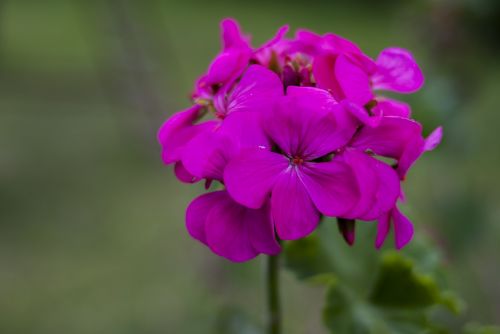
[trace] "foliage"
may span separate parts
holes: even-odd
[[[358,243],[352,248],[345,246],[335,232],[335,225],[330,221],[325,221],[318,232],[304,239],[288,243],[285,248],[286,266],[295,273],[299,279],[324,284],[327,290],[323,317],[325,324],[331,333],[377,334],[408,333],[449,333],[447,329],[432,317],[437,309],[445,309],[454,314],[459,314],[463,307],[461,302],[450,292],[446,290],[445,280],[439,268],[439,256],[436,250],[420,240],[414,243],[407,252],[397,252],[392,250],[376,251],[367,239],[373,236],[365,234],[362,227],[358,234]]]

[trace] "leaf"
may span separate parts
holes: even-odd
[[[440,256],[427,244],[420,242],[413,243],[407,252],[386,251],[378,252],[373,247],[373,229],[368,229],[368,224],[360,223],[357,233],[358,240],[353,247],[347,246],[333,223],[327,220],[323,222],[319,229],[308,238],[286,243],[285,248],[285,263],[288,269],[292,270],[298,278],[320,283],[327,287],[326,303],[323,313],[324,323],[331,333],[378,334],[416,333],[427,334],[441,334],[449,332],[432,322],[430,315],[435,306],[441,305],[457,314],[461,309],[461,304],[453,294],[442,289],[444,280],[439,265]]]
[[[371,294],[370,300],[373,304],[384,307],[401,308],[424,308],[437,304],[441,301],[440,290],[433,278],[429,276],[419,274],[415,272],[413,262],[395,253],[390,253],[383,257],[379,274]]]
[[[315,276],[330,272],[334,269],[330,266],[331,260],[326,251],[322,246],[316,233],[308,237],[287,243],[286,243],[284,248],[285,252],[285,266],[294,272],[298,279],[309,279]]]

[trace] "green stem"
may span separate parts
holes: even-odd
[[[281,334],[281,309],[279,293],[279,256],[267,256],[267,286],[268,308],[268,334]]]

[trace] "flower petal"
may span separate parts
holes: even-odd
[[[212,62],[209,66],[207,74],[204,79],[207,85],[215,85],[219,84],[223,85],[233,81],[235,79],[243,72],[247,65],[250,58],[250,52],[246,50],[230,49],[219,54]]]
[[[397,249],[400,249],[410,242],[413,237],[414,231],[413,225],[409,219],[401,213],[397,207],[395,206],[391,213],[394,226],[395,244]]]
[[[377,249],[382,246],[390,230],[391,222],[394,227],[394,232],[395,244],[397,250],[401,249],[410,242],[413,237],[414,231],[413,225],[409,219],[401,213],[397,206],[394,206],[391,210],[380,217],[378,221],[376,242],[375,245]]]
[[[200,134],[193,139],[185,146],[182,158],[182,162],[189,173],[198,178],[204,178],[222,181],[224,169],[231,158],[238,152],[238,148],[235,144],[232,138],[220,131],[220,127]]]
[[[330,153],[343,146],[349,141],[356,130],[358,124],[345,109],[323,91],[313,88],[289,87],[289,95],[279,100],[270,113],[263,115],[263,126],[267,134],[280,149],[290,156],[299,156],[307,160],[312,160]]]
[[[262,147],[270,148],[270,142],[261,125],[261,116],[259,112],[235,112],[228,115],[224,120],[220,128],[220,131],[231,139],[234,145],[239,148]]]
[[[233,201],[225,191],[221,191],[221,195],[218,201],[210,211],[207,217],[205,226],[206,242],[213,252],[232,261],[239,262],[250,260],[262,252],[274,255],[280,252],[280,248],[275,238],[268,206],[262,208],[257,210],[249,209]]]
[[[377,98],[377,104],[372,110],[375,115],[388,116],[395,116],[407,118],[411,117],[411,110],[410,106],[406,103],[399,101],[387,98]]]
[[[366,127],[362,128],[351,143],[352,147],[364,150],[369,149],[379,155],[397,159],[401,157],[408,143],[412,141],[416,138],[421,138],[422,127],[418,122],[402,117],[388,116],[384,116],[378,127]]]
[[[384,243],[386,238],[390,231],[390,221],[391,217],[390,212],[387,212],[379,217],[377,227],[377,233],[376,237],[375,246],[378,249],[380,249]]]
[[[332,54],[322,54],[314,57],[313,67],[312,71],[318,87],[328,91],[334,96],[337,101],[345,100],[345,95],[343,91],[335,74],[335,67],[338,55]]]
[[[427,151],[431,151],[435,149],[440,143],[442,139],[443,134],[443,130],[442,127],[437,127],[425,140],[424,150]]]
[[[270,99],[283,95],[283,85],[277,74],[263,66],[257,65],[252,65],[247,70],[234,90],[230,95],[228,99],[227,113],[242,111],[262,112],[262,109],[268,108],[272,101]]]
[[[177,161],[174,166],[174,172],[176,176],[181,182],[188,183],[195,183],[197,182],[201,179],[191,174],[185,167],[182,162],[183,161]]]
[[[309,235],[315,228],[319,221],[319,213],[312,202],[302,181],[300,180],[296,170],[291,168],[286,173],[282,173],[273,188],[271,199],[271,211],[278,235],[281,239],[288,240],[295,240]]]
[[[264,149],[253,148],[244,149],[234,158],[229,163],[226,167],[224,173],[224,182],[231,197],[237,202],[250,208],[256,209],[262,207],[279,175],[288,168],[289,162],[284,156],[270,152]]]
[[[347,164],[337,161],[319,163],[305,163],[300,168],[299,176],[316,207],[323,214],[330,216],[344,217],[344,215],[351,210],[358,201],[360,194],[355,176],[351,168]]]
[[[243,35],[240,27],[237,21],[231,18],[226,18],[221,21],[220,26],[221,30],[222,46],[224,50],[235,48],[250,48],[249,38]]]
[[[361,53],[361,49],[357,45],[351,41],[345,38],[335,34],[331,33],[326,33],[328,34],[323,35],[324,50],[325,50],[337,53]]]
[[[339,55],[335,63],[335,72],[334,74],[343,92],[344,97],[349,100],[363,106],[373,99],[374,96],[371,90],[370,83],[370,79],[367,73],[359,66],[355,65],[346,55]]]
[[[177,112],[164,122],[157,134],[157,139],[162,147],[162,158],[165,164],[170,164],[180,159],[183,146],[197,134],[205,129],[205,127],[210,126],[205,124],[198,126],[193,126],[193,123],[199,118],[202,107],[198,105],[195,105],[183,111]]]
[[[256,53],[260,52],[265,49],[273,46],[280,42],[289,30],[289,26],[288,25],[284,25],[278,29],[274,37],[255,50],[254,53]]]
[[[373,116],[370,116],[366,110],[358,105],[348,100],[344,100],[340,103],[344,106],[346,110],[350,111],[352,115],[358,119],[361,123],[370,127],[375,127],[379,125],[382,119],[382,114],[377,115]]]
[[[397,171],[401,179],[404,180],[407,173],[410,168],[415,162],[424,152],[425,140],[421,137],[416,137],[409,142],[408,142],[400,158],[399,159],[397,167]]]
[[[415,138],[407,144],[401,157],[399,160],[397,169],[398,173],[402,179],[404,179],[409,169],[414,163],[425,151],[429,151],[434,149],[440,142],[442,138],[442,128],[438,126],[425,140],[421,137],[417,137]]]
[[[272,221],[269,201],[260,209],[256,210],[247,208],[246,220],[248,221],[247,228],[251,243],[254,249],[260,253],[271,255],[277,255],[281,250],[280,245],[276,239],[274,225]]]
[[[404,49],[398,48],[387,48],[380,53],[376,61],[378,68],[377,72],[372,76],[373,89],[388,90],[403,93],[411,93],[417,91],[423,86],[424,80],[422,72],[410,52]]]
[[[219,202],[225,199],[226,195],[225,191],[216,191],[209,193],[203,194],[192,201],[187,208],[186,213],[186,226],[189,233],[192,237],[206,244],[205,224],[209,213]]]
[[[385,163],[371,157],[367,154],[363,152],[352,150],[347,150],[339,157],[345,162],[350,165],[356,177],[360,195],[358,201],[352,210],[343,216],[350,219],[372,220],[377,219],[381,214],[390,210],[395,204],[400,193],[400,189],[399,178],[394,169]]]

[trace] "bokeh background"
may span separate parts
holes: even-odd
[[[219,48],[218,21],[227,15],[239,20],[245,32],[252,34],[255,46],[269,38],[279,26],[288,22],[293,30],[302,26],[320,33],[331,31],[356,41],[372,58],[385,46],[403,46],[413,51],[426,74],[426,85],[418,94],[402,98],[412,103],[414,116],[424,123],[427,133],[442,123],[446,137],[439,149],[424,156],[411,172],[405,186],[409,204],[404,209],[416,224],[418,234],[427,236],[440,249],[450,285],[468,305],[460,320],[500,324],[500,128],[500,35],[500,2],[495,0],[346,1],[192,1],[70,0],[52,1],[0,0],[0,333],[108,333],[210,333],[220,318],[220,310],[230,307],[244,310],[260,322],[264,317],[263,259],[235,265],[214,255],[188,236],[184,227],[184,209],[191,199],[202,191],[202,185],[187,186],[177,182],[170,168],[162,165],[154,133],[166,117],[189,105],[188,96],[195,78],[204,71]],[[325,290],[297,282],[292,274],[285,272],[282,277],[286,333],[325,333],[320,321]]]

